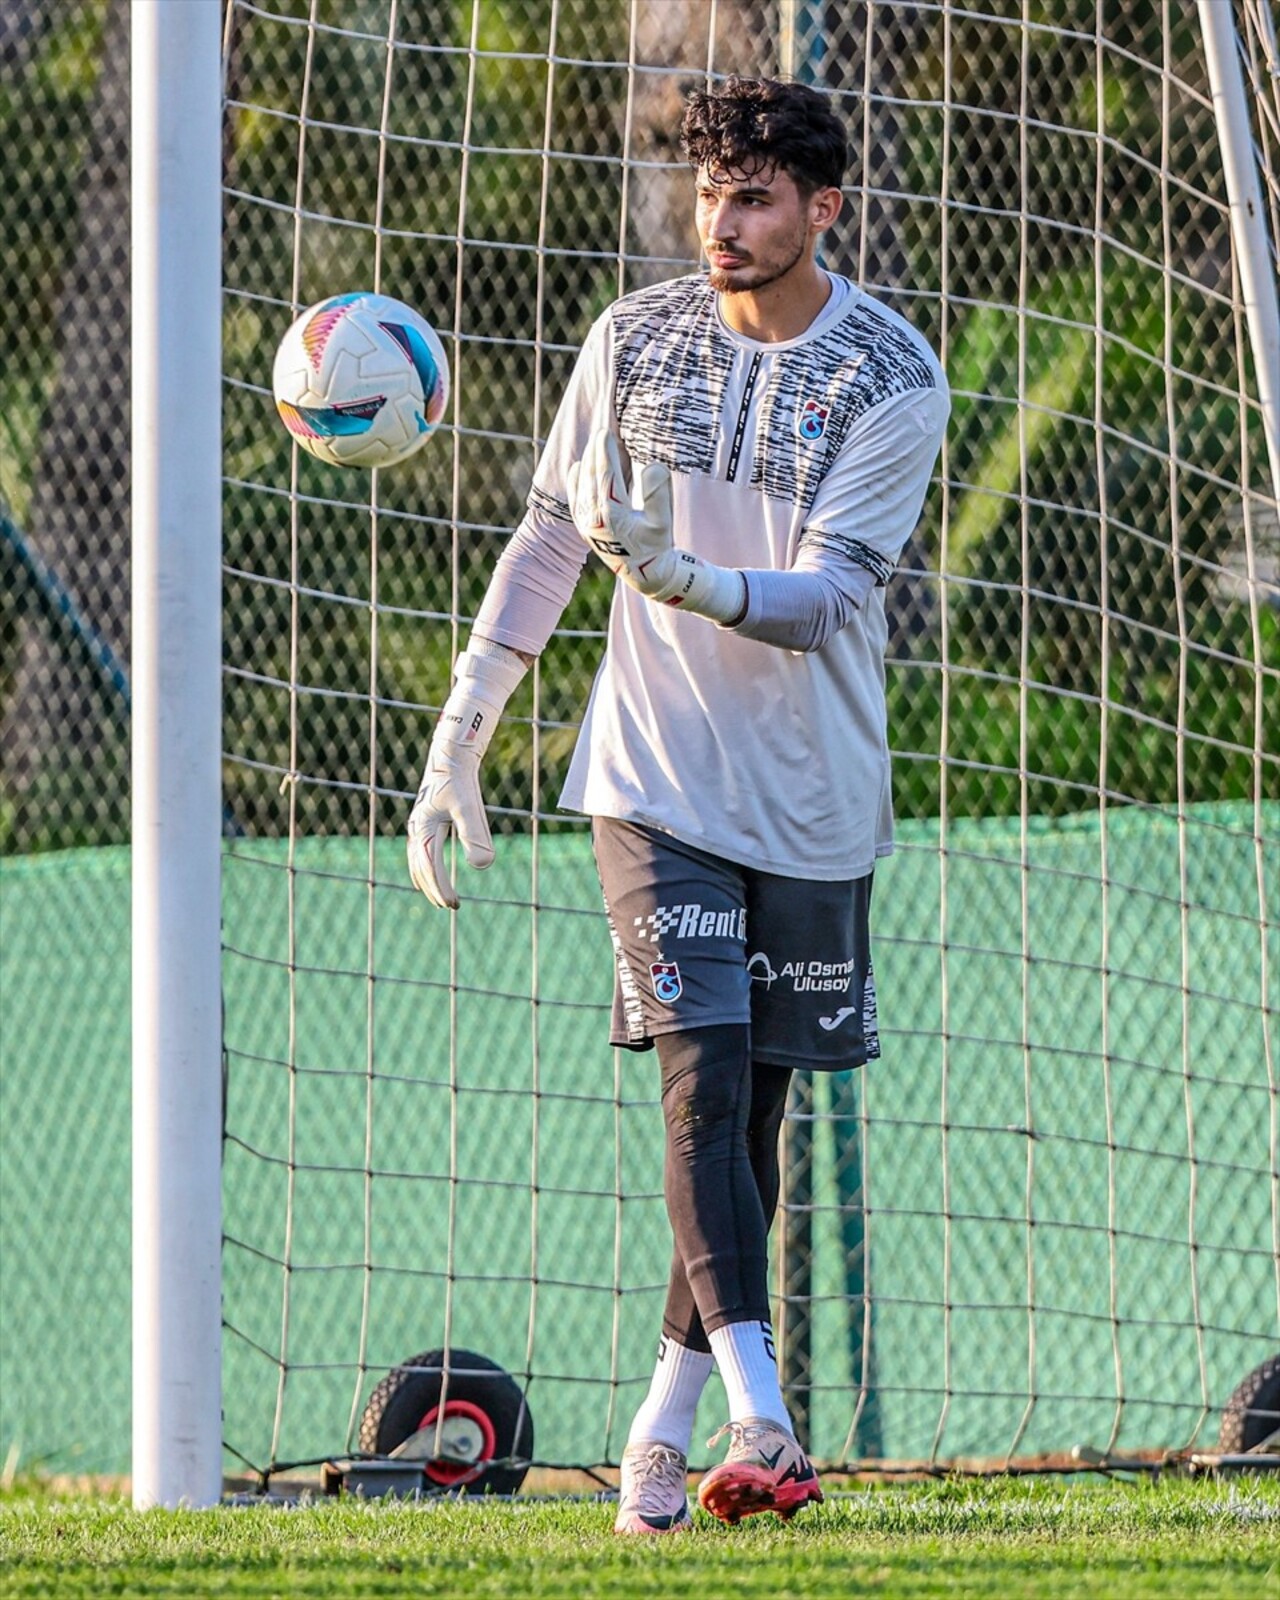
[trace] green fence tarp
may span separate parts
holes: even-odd
[[[942,853],[936,824],[902,825],[899,852],[878,869],[873,924],[885,1054],[867,1073],[817,1082],[813,1135],[811,1444],[819,1456],[984,1457],[1105,1445],[1172,1447],[1214,1436],[1220,1401],[1280,1340],[1277,1306],[1275,1137],[1280,930],[1258,915],[1263,892],[1275,917],[1277,807],[1264,820],[1265,854],[1251,808],[1199,807],[1183,819],[1136,811],[1050,824],[952,823]],[[668,1250],[652,1057],[614,1056],[605,1042],[611,959],[585,838],[506,839],[457,918],[431,911],[407,885],[400,841],[310,840],[232,842],[224,864],[224,995],[228,1084],[224,1195],[224,1409],[228,1467],[320,1459],[348,1448],[367,1392],[401,1359],[450,1338],[529,1378],[539,1459],[559,1463],[616,1459],[645,1384],[660,1317]],[[86,1471],[125,1471],[129,1452],[129,857],[121,849],[1,861],[0,1457]],[[855,1429],[856,1374],[866,1370],[875,1390]],[[721,1421],[719,1392],[708,1392],[698,1426]]]

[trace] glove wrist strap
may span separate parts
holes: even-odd
[[[516,653],[485,639],[474,643],[457,658],[454,671],[454,686],[441,713],[436,735],[452,745],[464,747],[478,758],[485,752],[507,702],[528,669]]]
[[[687,552],[681,551],[674,581],[660,597],[663,602],[707,618],[723,625],[740,621],[746,609],[747,599],[746,580],[740,571],[706,562]]]

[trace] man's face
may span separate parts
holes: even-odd
[[[709,262],[711,287],[726,294],[758,290],[784,276],[805,257],[815,236],[812,227],[814,201],[831,190],[804,197],[792,177],[780,169],[765,169],[751,174],[704,167],[696,176],[696,221],[700,242]]]

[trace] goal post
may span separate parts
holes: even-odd
[[[217,1503],[222,1485],[221,1386],[220,636],[221,553],[220,296],[221,7],[218,0],[142,0],[132,7],[132,537],[133,1389],[132,1487],[135,1506]]]
[[[529,1398],[540,1465],[615,1465],[650,1366],[667,1264],[657,1089],[645,1064],[602,1047],[612,971],[585,831],[555,800],[599,655],[610,586],[592,569],[494,739],[484,774],[499,860],[484,876],[463,871],[458,915],[431,912],[407,882],[401,833],[430,729],[587,326],[616,294],[695,267],[687,181],[669,138],[682,87],[732,72],[794,72],[830,94],[855,136],[849,206],[825,244],[826,263],[891,301],[939,348],[955,397],[953,424],[919,530],[892,585],[889,688],[900,850],[877,874],[875,933],[885,1058],[848,1084],[818,1080],[794,1103],[780,1239],[792,1252],[774,1275],[786,1373],[816,1454],[831,1462],[937,1463],[1185,1448],[1211,1439],[1215,1409],[1280,1340],[1280,910],[1280,547],[1275,220],[1280,211],[1275,35],[1257,1],[971,7],[898,0],[146,0],[134,6],[134,1494],[137,1504],[212,1503],[224,1463],[266,1476],[358,1448],[368,1396],[413,1351],[472,1350],[502,1364]],[[299,457],[272,413],[270,355],[301,305],[363,287],[412,302],[445,338],[453,374],[450,418],[416,458],[371,480]]]
[[[1197,0],[1230,210],[1232,233],[1238,257],[1246,319],[1254,357],[1255,374],[1274,491],[1280,504],[1280,290],[1280,246],[1268,238],[1264,197],[1253,146],[1252,128],[1232,9],[1216,0]],[[1268,35],[1273,79],[1280,64],[1275,55],[1275,31]]]

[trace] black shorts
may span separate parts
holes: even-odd
[[[594,818],[593,841],[617,967],[610,1042],[621,1047],[647,1050],[658,1035],[724,1023],[750,1023],[752,1059],[775,1065],[826,1070],[856,1067],[880,1055],[868,921],[872,876],[830,883],[782,877],[718,858],[653,829],[608,818]]]

